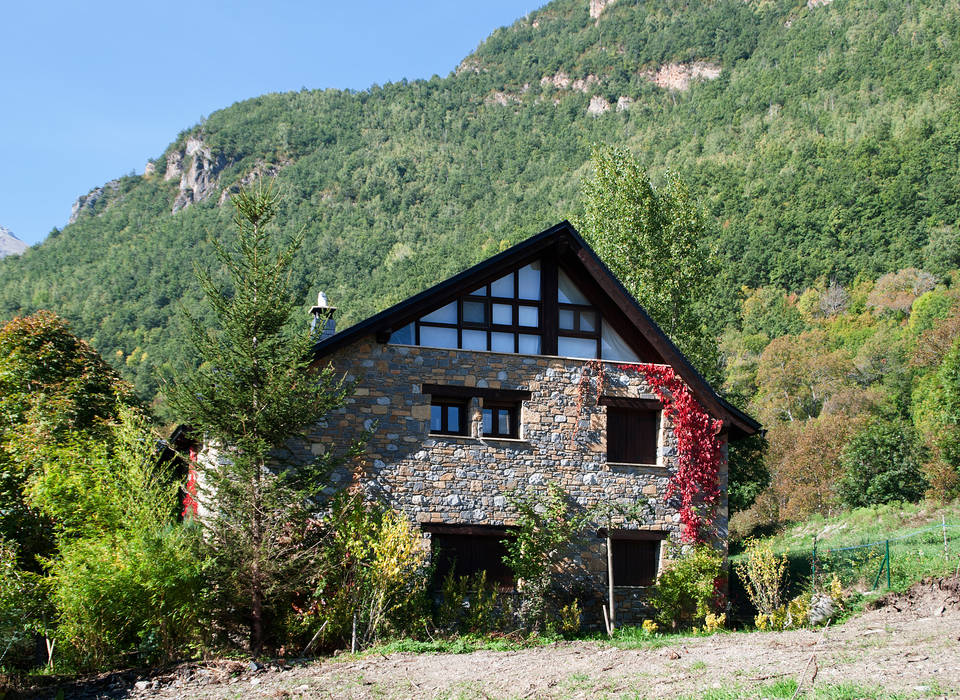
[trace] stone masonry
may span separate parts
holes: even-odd
[[[578,413],[578,386],[587,361],[553,357],[380,344],[371,335],[320,360],[331,363],[337,372],[357,381],[357,389],[346,405],[315,428],[305,449],[315,454],[342,447],[370,430],[362,476],[364,489],[407,515],[413,524],[501,526],[514,523],[507,495],[513,492],[543,492],[551,481],[560,485],[578,507],[589,508],[602,504],[646,504],[643,522],[611,521],[613,528],[651,530],[666,535],[661,548],[661,568],[680,539],[679,514],[665,495],[676,455],[676,443],[671,424],[661,419],[657,464],[644,466],[608,464],[606,457],[606,407],[596,405],[594,387]],[[470,400],[471,431],[467,436],[430,435],[430,396],[420,390],[424,383],[457,386],[531,391],[531,399],[522,402],[520,439],[485,438],[479,435],[482,397]],[[596,592],[593,600],[582,601],[587,625],[599,625],[599,602],[606,598],[606,554],[604,540],[594,537],[595,529],[608,523],[594,523],[578,559],[585,589]],[[641,375],[627,374],[605,362],[604,396],[655,398]],[[637,622],[643,614],[643,588],[617,587],[618,622]],[[720,474],[724,505],[718,514],[717,531],[726,532],[726,466]],[[333,474],[334,487],[346,487],[351,473],[345,468]],[[429,533],[424,533],[424,546],[429,547]]]

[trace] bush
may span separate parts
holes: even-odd
[[[179,508],[178,485],[156,469],[156,440],[140,414],[123,407],[108,443],[87,435],[75,435],[41,454],[44,462],[31,479],[27,491],[30,502],[58,525],[58,552],[49,565],[50,600],[56,609],[58,649],[78,668],[99,668],[135,659],[141,663],[163,662],[191,655],[203,637],[201,619],[204,602],[206,560],[202,557],[199,527],[177,523],[172,516]]]
[[[753,540],[747,542],[743,559],[736,564],[736,570],[745,584],[747,594],[759,614],[768,615],[781,606],[782,594],[786,583],[787,565],[787,555],[777,556],[769,543]]]
[[[511,505],[518,511],[517,528],[514,534],[502,542],[508,552],[504,560],[514,573],[521,594],[518,609],[519,623],[533,632],[554,624],[554,620],[566,607],[568,619],[572,614],[570,606],[575,604],[579,608],[577,597],[581,592],[574,576],[567,576],[570,551],[582,536],[583,528],[594,514],[587,512],[573,512],[568,496],[559,485],[550,482],[545,494],[524,494],[511,497]]]
[[[324,625],[322,638],[326,644],[342,644],[352,635],[353,621],[357,620],[357,639],[362,646],[369,646],[388,632],[397,633],[411,627],[422,627],[425,607],[425,589],[428,576],[427,555],[419,538],[402,515],[367,502],[357,495],[340,494],[332,503],[322,543],[315,583],[309,604],[298,612],[294,625],[312,635]]]
[[[878,420],[869,424],[854,436],[843,451],[841,458],[844,474],[838,485],[838,495],[845,504],[851,507],[859,507],[896,501],[916,502],[922,498],[927,487],[927,482],[921,470],[922,458],[922,449],[913,429],[909,424],[903,421]]]
[[[196,527],[171,524],[163,528],[144,532],[126,531],[115,537],[74,540],[62,543],[60,555],[51,569],[53,602],[59,613],[57,636],[65,653],[76,666],[83,668],[99,668],[117,664],[166,662],[195,655],[205,636],[202,615],[204,599],[204,565],[199,553],[199,531]]]
[[[663,627],[673,629],[703,625],[709,613],[717,612],[722,598],[723,561],[720,553],[706,545],[701,545],[670,564],[661,574],[651,596],[651,604],[657,612],[657,621]]]
[[[32,655],[35,632],[43,630],[42,620],[48,613],[48,606],[42,594],[40,577],[17,567],[17,546],[13,543],[0,538],[0,669],[7,667],[20,667],[28,663]]]

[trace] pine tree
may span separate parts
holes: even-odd
[[[310,330],[305,320],[297,317],[300,307],[290,285],[291,266],[303,240],[302,232],[276,252],[271,244],[270,225],[280,201],[271,187],[259,184],[234,196],[236,240],[230,247],[215,243],[217,257],[227,274],[228,284],[220,284],[209,270],[197,269],[198,280],[213,312],[216,326],[207,329],[194,315],[186,314],[191,331],[189,338],[199,366],[165,382],[165,393],[172,406],[208,448],[198,465],[202,524],[215,565],[213,586],[222,621],[230,620],[249,631],[249,652],[259,655],[269,637],[271,622],[300,588],[316,550],[310,520],[314,501],[325,485],[331,459],[322,457],[307,463],[296,459],[290,447],[307,427],[315,426],[328,412],[343,404],[351,388],[328,368],[313,368],[311,351],[320,329]]]

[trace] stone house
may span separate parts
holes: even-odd
[[[628,622],[680,537],[678,505],[664,496],[678,456],[673,426],[662,417],[660,403],[643,376],[618,369],[618,363],[670,364],[710,415],[722,421],[722,440],[734,440],[758,432],[760,424],[722,399],[702,378],[570,225],[565,221],[421,293],[339,333],[326,332],[316,347],[316,364],[329,364],[358,382],[354,396],[314,431],[309,448],[316,454],[370,430],[362,484],[416,524],[441,571],[453,566],[460,575],[486,569],[490,578],[510,586],[510,571],[503,565],[501,540],[516,520],[508,494],[545,492],[549,483],[559,484],[574,506],[588,509],[600,505],[642,506],[643,517],[617,517],[606,523],[597,522],[571,562],[583,580],[585,621],[597,625],[611,572],[617,597],[618,622]],[[725,461],[720,468],[720,501],[712,524],[719,547],[726,548],[727,513]],[[584,401],[580,378],[604,367],[602,395]],[[329,319],[335,310],[324,304],[313,309],[316,317]],[[345,471],[334,475],[341,485],[351,476]]]

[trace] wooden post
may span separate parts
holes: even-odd
[[[607,557],[608,577],[608,594],[609,616],[609,635],[616,629],[615,624],[614,580],[613,573],[612,541],[608,533],[606,540]]]
[[[948,543],[946,532],[945,516],[941,513],[944,554],[945,563],[949,562]]]
[[[357,617],[356,612],[354,612],[352,622],[351,652],[351,653],[355,654],[357,650],[357,642],[356,631]]]

